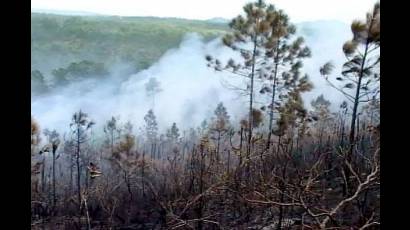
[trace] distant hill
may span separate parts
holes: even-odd
[[[31,9],[31,12],[34,13],[52,14],[59,15],[63,15],[80,16],[93,16],[102,15],[100,14],[91,12],[83,11],[75,11],[61,10],[43,9]]]
[[[207,20],[193,20],[174,18],[105,16],[86,12],[68,12],[50,11],[46,13],[31,13],[31,44],[32,70],[38,70],[47,78],[52,76],[52,72],[61,72],[70,66],[83,66],[77,64],[86,63],[92,63],[88,67],[84,65],[85,70],[103,64],[103,68],[108,69],[116,63],[127,63],[136,71],[146,68],[158,60],[167,50],[177,47],[186,33],[193,32],[200,33],[207,41],[228,32],[228,19],[214,18]],[[335,21],[316,21],[312,22],[305,22],[297,24],[299,33],[305,37],[308,43],[317,40],[322,40],[329,36],[334,36],[342,31],[346,31],[348,25]],[[81,15],[72,16],[76,13]]]
[[[88,60],[107,64],[117,62],[125,62],[134,66],[136,70],[148,67],[169,49],[177,46],[181,41],[184,35],[189,32],[196,32],[200,34],[206,39],[211,39],[226,32],[228,25],[198,20],[192,20],[173,18],[106,16],[96,15],[79,16],[38,13],[31,13],[31,44],[32,70],[37,69],[47,75],[54,69],[66,66],[72,62],[78,62],[84,60]]]
[[[216,23],[227,24],[231,21],[229,19],[218,17],[214,18],[213,18],[206,20],[207,22]]]

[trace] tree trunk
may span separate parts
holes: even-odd
[[[52,186],[53,194],[53,211],[55,208],[57,199],[56,196],[56,185],[55,168],[56,156],[55,156],[57,148],[53,146],[53,154],[52,152],[53,156],[52,169],[52,180],[53,188]]]
[[[130,181],[128,175],[126,171],[124,171],[124,179],[127,186],[127,189],[130,196],[130,204],[133,199],[133,194],[132,194]]]
[[[70,191],[69,189],[70,193],[70,195],[69,193],[70,197],[73,192],[73,170],[74,172],[73,168],[74,164],[73,166],[73,157],[71,154],[70,159]]]
[[[201,157],[199,181],[199,189],[198,194],[202,194],[204,189],[204,183],[203,183],[205,164],[205,155],[202,147],[201,152]],[[204,202],[202,197],[201,197],[198,202],[197,210],[196,211],[198,220],[199,219],[201,219],[203,215],[203,210]],[[197,225],[197,229],[200,230],[204,229],[203,228],[203,224],[202,221],[198,221]]]
[[[269,125],[268,140],[266,148],[270,148],[271,139],[273,122],[273,116],[275,99],[276,87],[277,81],[278,63],[279,65],[278,60],[279,54],[278,49],[279,45],[279,41],[278,40],[276,50],[276,54],[274,59],[275,65],[274,71],[272,91],[271,104],[271,108],[269,116]]]
[[[81,128],[77,127],[77,149],[76,156],[77,174],[77,183],[78,197],[79,207],[79,211],[81,211],[81,177],[80,160],[80,129]]]
[[[144,176],[145,162],[145,151],[143,151],[142,158],[142,162],[141,175],[142,191],[143,197],[145,197],[145,187],[144,178],[145,174]]]
[[[345,129],[345,121],[346,117],[345,119],[346,114],[344,113],[342,118],[341,121],[341,137],[340,144],[343,148],[344,143]]]
[[[153,141],[151,144],[151,152],[150,150],[151,159],[152,161],[155,157],[155,146]]]
[[[242,156],[243,140],[243,131],[244,131],[243,127],[241,127],[240,134],[240,139],[239,152],[240,150],[239,159],[239,166],[241,166],[243,162]]]
[[[253,116],[253,92],[254,82],[255,64],[256,56],[257,40],[257,36],[255,33],[253,41],[254,48],[253,46],[252,61],[251,79],[250,92],[249,112],[248,130],[247,157],[247,161],[246,174],[248,178],[250,175],[250,164],[251,144],[252,136]]]
[[[41,191],[44,192],[45,192],[46,185],[45,170],[46,167],[45,156],[43,156],[42,166],[41,175]]]
[[[217,146],[216,157],[217,163],[219,160],[219,156],[220,146],[221,132],[218,132]]]
[[[227,165],[227,172],[229,175],[230,171],[230,150],[228,150],[228,154]]]
[[[360,94],[361,84],[363,76],[364,65],[365,65],[369,44],[369,40],[367,40],[365,48],[364,55],[362,60],[361,67],[359,75],[354,102],[352,116],[350,131],[349,140],[350,144],[350,148],[347,155],[346,160],[351,163],[354,150],[355,142],[355,134],[356,126],[357,112],[358,106],[360,102]],[[349,169],[347,165],[346,167],[345,165],[344,170],[346,176],[347,184],[345,185],[344,194],[346,196],[350,195],[351,191],[350,186],[350,174],[351,174]]]
[[[113,132],[115,131],[111,130],[111,154],[115,153],[114,152],[114,133]]]

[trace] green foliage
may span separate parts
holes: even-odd
[[[72,123],[70,123],[70,127],[75,126],[75,128],[82,128],[86,130],[87,129],[91,128],[95,123],[89,118],[88,114],[83,112],[80,109],[80,111],[73,114],[72,119]]]
[[[100,77],[107,76],[109,73],[107,69],[105,67],[103,63],[95,63],[90,61],[84,60],[85,61],[78,62],[74,62],[65,68],[59,68],[52,71],[52,73],[55,78],[56,83],[60,85],[62,84],[66,84],[72,81],[78,80],[85,77]]]
[[[332,70],[334,69],[334,65],[330,62],[328,62],[324,64],[320,69],[320,74],[324,76],[326,76],[330,74],[331,74]]]
[[[111,63],[115,61],[126,61],[134,65],[136,69],[146,68],[158,59],[165,51],[178,45],[185,34],[189,32],[196,32],[202,35],[208,40],[216,37],[224,32],[226,28],[226,24],[214,23],[202,21],[169,18],[137,17],[95,16],[67,16],[47,14],[31,13],[31,44],[32,68],[37,68],[44,72],[51,71],[51,69],[60,67],[56,60],[61,63],[65,63],[78,62],[85,59],[98,63]],[[43,67],[43,63],[51,63],[52,67]]]

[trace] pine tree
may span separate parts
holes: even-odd
[[[233,19],[229,25],[232,30],[232,33],[226,35],[223,39],[223,43],[227,46],[240,53],[242,58],[242,63],[237,63],[231,58],[226,65],[222,66],[221,60],[214,60],[209,54],[206,58],[209,63],[208,66],[213,66],[216,71],[227,71],[233,73],[237,76],[243,77],[249,80],[249,84],[247,84],[245,89],[239,89],[249,94],[248,134],[247,147],[247,158],[249,159],[251,151],[251,146],[253,117],[254,89],[255,76],[261,78],[265,70],[266,62],[263,62],[265,54],[266,45],[271,28],[270,25],[273,19],[270,12],[274,12],[274,6],[265,4],[264,0],[258,0],[257,2],[246,4],[243,8],[246,17],[240,15]],[[248,45],[252,45],[251,49],[249,49]]]
[[[301,95],[302,92],[310,91],[313,86],[311,84],[308,80],[307,76],[304,76],[300,81],[296,81],[292,80],[292,81],[285,84],[289,84],[292,86],[290,92],[288,92],[288,97],[284,104],[278,107],[279,114],[279,118],[276,122],[277,127],[273,130],[273,134],[280,138],[285,135],[289,128],[294,128],[299,120],[303,120],[306,116],[307,111],[304,107],[304,104]],[[278,150],[279,148],[280,142],[278,145]],[[289,137],[293,139],[293,136]]]
[[[346,155],[346,161],[351,162],[353,157],[354,147],[356,143],[356,124],[358,117],[358,109],[360,104],[371,101],[373,97],[378,97],[380,91],[379,87],[380,75],[378,69],[380,65],[380,3],[376,3],[371,12],[367,13],[365,21],[356,20],[352,22],[351,27],[353,36],[352,40],[346,42],[343,47],[343,51],[348,60],[343,66],[342,77],[337,77],[336,80],[343,82],[343,86],[337,86],[330,81],[328,77],[333,66],[327,62],[320,70],[321,73],[332,87],[343,93],[348,100],[352,103],[352,111],[349,137],[350,147]],[[347,178],[351,175],[347,165],[344,170]],[[353,191],[348,191],[349,181],[345,188],[345,195]]]
[[[353,39],[344,43],[343,50],[348,60],[343,66],[342,77],[337,77],[336,80],[346,82],[341,88],[332,83],[328,78],[330,64],[328,63],[323,67],[322,67],[320,72],[328,81],[332,86],[344,94],[348,100],[352,102],[353,106],[349,139],[352,145],[354,144],[355,138],[355,126],[357,119],[358,108],[361,103],[371,101],[373,97],[379,96],[379,84],[380,76],[378,72],[378,68],[380,63],[380,3],[376,3],[372,12],[368,13],[366,21],[353,21],[351,27],[353,35]],[[346,89],[354,89],[353,95],[346,91]]]
[[[179,130],[176,125],[176,123],[173,123],[170,129],[167,130],[167,134],[166,135],[169,141],[171,141],[171,143],[177,143],[179,140],[180,135]]]
[[[174,165],[173,167],[175,168],[176,166],[177,161],[179,158],[179,148],[180,135],[179,130],[176,125],[176,123],[173,123],[170,129],[167,130],[166,134],[167,140],[170,145],[169,147],[173,153],[173,157],[172,161]]]
[[[155,116],[153,110],[149,110],[147,114],[144,116],[145,124],[145,128],[146,136],[148,141],[151,145],[151,157],[153,158],[155,155],[155,151],[157,138],[158,132],[158,127]]]
[[[117,134],[120,132],[120,128],[118,126],[118,119],[117,119],[114,117],[111,118],[111,119],[107,121],[106,125],[104,127],[104,134],[105,132],[108,138],[108,142],[111,150],[111,154],[115,154],[114,153],[115,140],[119,138],[117,137],[120,135],[115,136],[116,132]]]
[[[216,158],[219,159],[219,155],[220,149],[221,140],[223,140],[230,129],[229,115],[228,114],[222,102],[217,105],[217,107],[214,112],[214,116],[210,127],[210,138],[216,141]]]
[[[321,148],[322,144],[323,135],[325,130],[325,127],[329,127],[330,126],[330,122],[332,118],[331,113],[329,107],[331,105],[330,101],[326,100],[323,95],[319,95],[316,99],[311,101],[311,104],[313,108],[313,112],[312,110],[310,116],[313,117],[316,122],[317,129],[319,141],[319,149]]]
[[[128,156],[131,156],[133,148],[134,148],[135,144],[135,137],[132,133],[133,127],[131,123],[129,122],[127,122],[124,126],[123,131],[124,129],[124,133],[121,136],[119,143],[117,146],[117,151],[120,153],[125,153],[127,157]]]
[[[55,208],[57,200],[56,193],[56,174],[55,176],[56,171],[55,167],[56,161],[56,154],[58,147],[60,143],[60,139],[59,135],[56,130],[50,131],[47,129],[45,130],[44,131],[44,135],[48,138],[48,142],[51,144],[52,148],[52,187],[53,205],[53,209]]]
[[[81,145],[88,141],[88,137],[87,132],[95,123],[91,121],[87,114],[83,112],[80,110],[79,112],[75,113],[74,113],[70,127],[72,129],[72,133],[74,136],[75,154],[77,170],[77,187],[79,207],[79,210],[81,210],[81,166],[80,162],[81,152]]]
[[[120,140],[116,148],[116,154],[114,158],[111,158],[111,162],[118,166],[119,166],[119,170],[123,171],[123,176],[125,184],[126,184],[130,202],[133,200],[133,194],[131,189],[131,185],[130,176],[136,171],[137,167],[135,156],[133,155],[135,147],[135,137],[132,133],[133,125],[128,121],[124,126],[124,133],[120,136]]]
[[[286,101],[282,106],[278,108],[280,115],[279,119],[276,121],[277,125],[276,129],[273,130],[273,134],[279,137],[276,151],[278,155],[281,149],[285,150],[282,154],[290,156],[293,152],[294,141],[293,140],[295,135],[294,131],[298,123],[303,123],[306,117],[307,112],[304,106],[301,93],[312,88],[311,84],[307,80],[292,86],[295,86],[291,89],[293,90],[288,93],[289,97]],[[281,192],[280,193],[279,202],[284,203],[285,201],[285,195],[287,188],[286,180],[287,180],[286,174],[288,169],[287,169],[290,157],[285,157],[283,167],[281,171],[282,176],[283,180],[280,180],[278,186]],[[285,208],[284,206],[279,206],[278,225],[277,229],[281,229],[282,221],[284,216]],[[288,136],[287,140],[291,148],[280,148],[282,144],[282,140],[284,136]]]
[[[302,66],[302,60],[312,55],[309,48],[305,46],[303,37],[294,38],[296,31],[296,27],[290,23],[287,15],[281,10],[274,10],[268,15],[271,19],[270,22],[271,32],[265,45],[266,49],[267,62],[271,61],[273,65],[266,69],[268,70],[264,77],[267,82],[262,87],[259,93],[270,95],[269,114],[269,129],[267,146],[269,149],[273,125],[274,115],[275,108],[280,104],[275,97],[278,93],[282,93],[280,97],[287,94],[287,87],[286,83],[289,78],[298,78],[300,73],[299,72]]]

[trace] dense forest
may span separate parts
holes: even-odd
[[[66,85],[78,78],[101,78],[107,75],[115,64],[128,64],[128,73],[146,68],[152,64],[169,49],[178,45],[186,33],[191,32],[199,33],[206,41],[226,32],[228,25],[210,21],[190,20],[170,18],[140,17],[92,16],[73,16],[37,13],[31,13],[31,67],[32,95],[36,96],[49,92],[54,88]]]
[[[145,68],[154,62],[166,50],[176,45],[185,32],[199,32],[209,39],[222,35],[222,44],[236,55],[226,61],[218,59],[216,54],[210,53],[203,57],[203,64],[216,73],[225,73],[243,83],[225,89],[234,91],[248,102],[241,105],[246,115],[236,120],[223,102],[215,104],[214,113],[199,126],[181,130],[181,124],[171,123],[164,132],[159,128],[158,118],[167,114],[155,112],[156,95],[161,93],[160,79],[151,78],[145,86],[147,96],[152,100],[140,127],[127,120],[116,117],[116,111],[112,111],[112,118],[102,123],[96,123],[86,108],[72,112],[72,119],[67,121],[67,132],[45,128],[33,115],[31,122],[31,207],[32,229],[307,229],[380,229],[380,3],[377,3],[351,23],[351,38],[339,47],[346,56],[341,67],[330,61],[316,67],[317,73],[333,89],[332,94],[339,94],[345,101],[334,106],[325,93],[305,103],[303,95],[315,88],[308,75],[303,72],[303,63],[313,55],[285,12],[261,0],[243,6],[243,12],[227,25],[207,22],[172,19],[104,17],[100,16],[74,17],[32,14],[32,85],[38,93],[47,93],[50,88],[44,81],[44,72],[49,71],[61,88],[80,77],[102,78],[109,74],[107,63],[128,58],[137,68]],[[67,62],[67,66],[46,66],[42,63],[48,56],[61,57],[56,63]],[[336,68],[341,68],[341,73],[335,73]],[[50,37],[60,37],[50,42]]]

